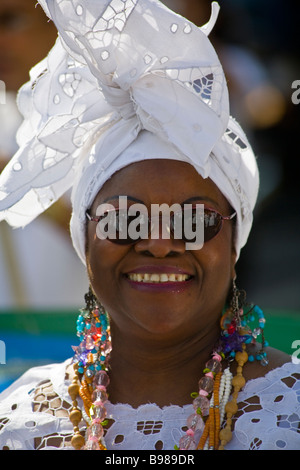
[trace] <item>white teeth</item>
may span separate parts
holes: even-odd
[[[189,279],[190,276],[186,274],[170,274],[162,273],[164,274],[152,273],[153,274],[147,273],[143,274],[139,273],[132,273],[128,275],[129,279],[136,282],[160,283],[167,282],[183,282]]]

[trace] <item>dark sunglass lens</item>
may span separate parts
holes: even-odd
[[[174,238],[179,238],[186,242],[191,243],[195,242],[196,238],[197,228],[197,224],[202,222],[202,216],[200,220],[198,210],[197,208],[183,208],[182,212],[179,212],[172,214],[170,222],[171,222],[170,226],[171,232]]]
[[[145,231],[148,235],[148,218],[138,213],[134,215],[129,215],[127,211],[116,210],[112,213],[111,228],[111,236],[108,237],[110,241],[120,245],[128,245],[133,244],[137,242],[142,238],[147,238],[147,234],[145,237]]]
[[[206,209],[204,211],[205,216],[204,217],[204,242],[206,242],[210,240],[216,236],[219,232],[221,228],[222,224],[222,217],[216,212],[212,210]]]
[[[129,227],[131,220],[132,222],[132,217],[128,216],[127,210],[122,211],[118,210],[116,211],[115,212],[115,219],[113,222],[114,227],[113,228],[113,234],[115,234],[115,237],[111,238],[110,236],[110,241],[114,242],[120,245],[124,245],[133,243],[136,241],[132,239],[131,240],[129,233]]]

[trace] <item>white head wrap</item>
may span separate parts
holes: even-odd
[[[152,158],[166,158],[185,161],[193,165],[202,177],[212,179],[237,212],[237,230],[236,245],[237,255],[246,242],[252,223],[252,214],[258,191],[258,174],[255,158],[244,134],[239,125],[229,117],[228,94],[224,74],[217,56],[207,36],[215,23],[219,8],[216,3],[212,3],[212,17],[208,24],[199,28],[154,0],[39,0],[46,13],[54,22],[59,32],[59,38],[47,58],[31,70],[31,79],[20,91],[18,101],[19,107],[25,119],[18,133],[19,150],[9,163],[0,178],[0,220],[5,219],[14,227],[24,226],[45,210],[71,187],[73,208],[71,231],[74,246],[81,259],[85,263],[85,213],[106,180],[115,172],[131,163]]]

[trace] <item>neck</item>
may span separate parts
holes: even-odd
[[[123,337],[120,332],[116,335],[112,332],[112,341],[113,347],[110,360],[110,377],[111,383],[109,391],[111,403],[126,403],[136,408],[143,403],[155,403],[161,407],[173,404],[181,406],[192,403],[190,393],[198,391],[198,381],[203,375],[203,370],[213,351],[213,346],[219,338],[219,331],[217,327],[215,330],[195,335],[183,341],[168,344],[159,341],[155,338],[150,339],[148,343],[144,341],[139,342],[136,338]]]

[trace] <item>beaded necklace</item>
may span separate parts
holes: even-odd
[[[256,357],[264,366],[268,363],[265,350],[268,345],[264,337],[264,330],[265,320],[262,310],[257,306],[251,306],[248,310],[239,298],[235,294],[236,303],[232,303],[223,313],[221,320],[221,334],[220,339],[203,371],[204,375],[199,381],[199,392],[192,393],[194,413],[187,418],[187,430],[175,448],[181,450],[223,450],[232,437],[232,419],[238,410],[237,400],[240,390],[244,387],[243,366],[248,361],[253,361],[255,357],[246,353],[246,344],[257,343],[257,338],[261,335],[261,348]],[[105,405],[108,400],[107,388],[110,382],[108,373],[109,367],[109,355],[112,349],[108,316],[103,307],[97,305],[91,290],[86,295],[86,308],[81,310],[77,322],[77,335],[80,340],[79,346],[73,347],[75,354],[73,361],[75,374],[68,391],[72,400],[72,406],[69,417],[73,425],[74,433],[70,444],[77,450],[106,450],[104,435],[107,422],[107,413]],[[230,361],[235,360],[237,364],[236,375],[233,377],[228,366],[223,372],[222,362],[226,359]],[[83,418],[86,423],[87,430],[84,436],[80,430],[79,425]],[[258,328],[251,328],[251,323],[255,321],[256,316],[258,320]],[[82,398],[83,406],[81,410],[78,404],[78,396]]]

